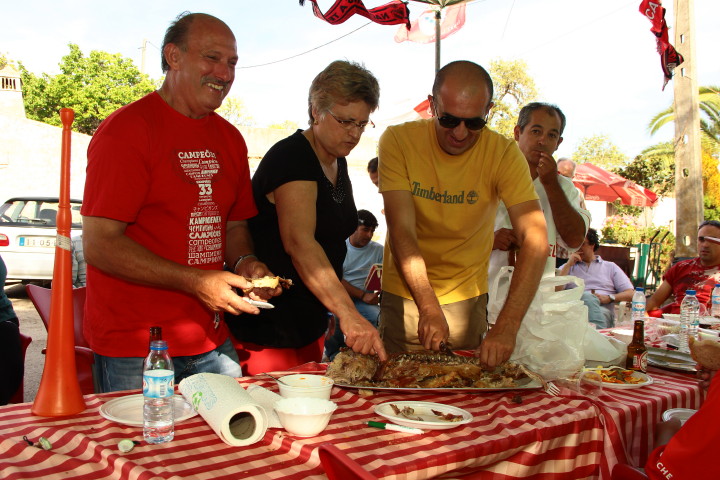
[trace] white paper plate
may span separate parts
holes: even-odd
[[[388,402],[378,405],[374,409],[375,413],[387,419],[393,423],[400,425],[428,430],[432,430],[451,429],[469,422],[474,418],[471,414],[465,410],[451,406],[432,402],[410,401],[400,401],[396,402]],[[391,404],[396,406],[401,409],[405,407],[411,407],[414,411],[413,415],[423,420],[411,420],[395,413]],[[462,418],[458,421],[448,421],[440,418],[431,411],[435,410],[444,414],[462,415]]]
[[[682,425],[686,424],[685,423],[697,410],[692,409],[680,408],[666,410],[663,414],[662,419],[665,421],[675,418],[679,419]]]
[[[639,372],[634,372],[632,376],[635,378],[639,378],[643,380],[639,383],[631,384],[621,384],[606,382],[601,381],[593,379],[588,376],[585,376],[584,379],[590,383],[597,385],[601,385],[605,388],[618,389],[630,389],[639,388],[645,386],[650,385],[654,382],[653,378],[646,374]],[[592,371],[588,371],[587,373],[592,373]]]
[[[110,400],[102,405],[99,410],[101,415],[108,420],[127,425],[141,427],[143,426],[143,406],[144,400],[142,394],[135,394]],[[198,415],[190,404],[186,402],[182,396],[177,395],[173,396],[174,404],[175,424]]]

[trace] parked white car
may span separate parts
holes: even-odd
[[[59,199],[50,197],[18,197],[7,200],[0,208],[0,253],[7,267],[7,280],[52,280],[53,273],[57,227],[56,221],[59,205]],[[71,237],[82,234],[82,218],[80,214],[81,200],[70,200],[71,222]]]

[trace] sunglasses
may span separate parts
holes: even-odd
[[[441,127],[450,129],[454,129],[463,122],[468,130],[482,130],[487,123],[486,118],[480,117],[466,118],[458,117],[445,113],[443,115],[439,115],[437,107],[433,101],[433,109]]]
[[[487,121],[481,117],[465,118],[457,117],[446,113],[443,115],[438,117],[439,124],[444,128],[452,129],[464,122],[466,128],[470,130],[481,130],[486,125]]]

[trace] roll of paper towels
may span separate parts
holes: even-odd
[[[193,375],[182,380],[179,385],[179,390],[185,398],[226,444],[233,446],[246,446],[257,442],[263,437],[268,427],[268,417],[264,408],[258,404],[238,382],[235,378],[229,376],[210,373],[202,373]]]

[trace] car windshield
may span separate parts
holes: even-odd
[[[0,206],[0,223],[9,226],[57,227],[56,220],[59,206],[58,201],[39,199],[13,199]],[[82,228],[82,218],[80,214],[81,203],[71,202],[70,206],[71,216],[71,228]]]

